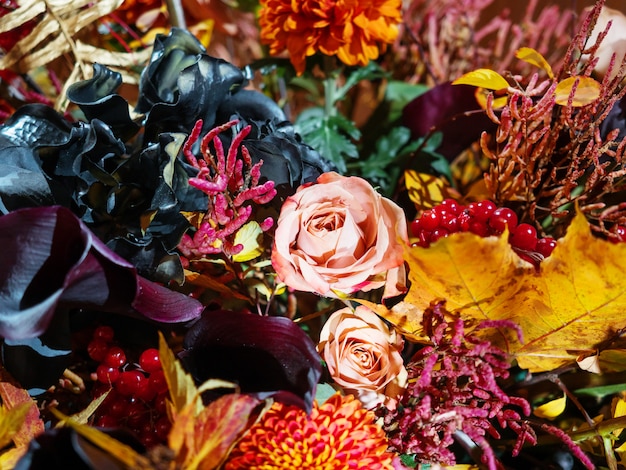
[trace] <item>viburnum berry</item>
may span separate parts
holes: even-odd
[[[509,237],[509,241],[512,246],[521,250],[534,251],[537,244],[537,232],[535,228],[529,224],[523,223],[517,226],[511,233]]]
[[[126,363],[126,355],[123,349],[117,346],[111,346],[107,351],[104,357],[103,361],[105,365],[116,368],[120,367]]]
[[[526,223],[518,224],[518,216],[512,209],[505,207],[498,207],[491,201],[487,200],[472,202],[466,206],[453,199],[446,199],[439,204],[423,212],[421,216],[411,222],[411,231],[416,240],[414,245],[426,247],[442,238],[458,232],[470,232],[482,237],[501,234],[507,229],[509,233],[509,243],[520,257],[538,267],[541,260],[549,256],[558,242],[548,236],[544,239],[538,236],[536,228]],[[611,239],[616,240],[622,235],[615,229],[616,236]],[[626,227],[620,231],[626,241]]]
[[[157,349],[153,348],[149,348],[142,352],[139,359],[139,364],[142,369],[147,372],[151,373],[162,369],[161,365],[159,353]]]
[[[131,396],[136,394],[144,384],[147,379],[142,372],[135,370],[129,370],[121,373],[116,383],[116,388],[119,393],[126,396]]]

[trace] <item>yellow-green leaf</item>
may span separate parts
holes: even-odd
[[[29,408],[29,403],[22,403],[12,408],[8,408],[4,405],[0,405],[0,449],[6,446],[11,442],[15,435],[24,424]]]
[[[546,60],[541,53],[532,48],[526,47],[522,47],[517,50],[515,56],[519,59],[536,66],[546,71],[550,79],[554,79],[554,75],[550,64]]]
[[[538,417],[550,420],[553,420],[564,412],[567,402],[567,397],[564,393],[563,396],[557,399],[550,401],[539,406],[533,410],[533,414]]]
[[[169,347],[162,333],[159,331],[159,355],[165,378],[167,383],[174,412],[178,414],[187,406],[191,406],[195,413],[199,413],[203,407],[203,405],[198,393],[197,388],[193,379],[182,367]]]
[[[243,245],[243,250],[232,257],[234,262],[243,262],[251,260],[261,255],[263,251],[263,247],[261,243],[263,234],[262,229],[256,221],[250,221],[241,227],[237,232],[234,241],[235,246],[239,244]]]
[[[511,329],[481,329],[479,334],[516,356],[520,366],[534,372],[550,370],[574,361],[582,353],[588,353],[618,330],[626,326],[626,278],[623,274],[623,261],[626,257],[626,244],[616,244],[594,237],[584,216],[578,213],[573,220],[564,238],[560,239],[552,255],[543,261],[539,273],[533,266],[519,258],[508,244],[507,236],[482,238],[469,233],[456,234],[432,244],[429,248],[406,247],[405,258],[409,266],[410,289],[404,300],[389,310],[375,305],[375,310],[415,340],[424,339],[421,324],[422,313],[434,301],[446,300],[446,310],[460,315],[470,327],[483,320],[507,320],[518,324],[523,331],[524,343],[520,344]]]
[[[497,72],[489,69],[482,68],[466,73],[452,82],[453,85],[460,84],[472,85],[492,90],[499,90],[508,88],[509,84],[505,78]]]
[[[555,92],[555,97],[556,103],[563,106],[567,105],[574,86],[576,85],[576,89],[572,101],[572,106],[579,107],[590,104],[597,100],[600,95],[600,83],[590,77],[569,77],[558,83]]]

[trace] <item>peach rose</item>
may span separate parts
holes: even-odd
[[[370,184],[362,178],[341,176],[333,171],[321,175],[315,184],[303,185],[284,202],[277,224],[271,260],[279,279],[294,290],[314,292],[327,297],[335,298],[361,290],[365,291],[384,286],[387,271],[403,266],[403,242],[408,240],[406,218],[401,208],[391,201],[378,194]]]
[[[387,408],[394,409],[407,384],[407,374],[401,354],[404,344],[403,337],[390,328],[371,310],[359,305],[354,311],[349,306],[337,311],[331,315],[323,327],[317,348],[327,365],[330,375],[343,390],[358,397],[366,408],[372,409],[383,403]]]

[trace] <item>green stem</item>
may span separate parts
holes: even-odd
[[[336,111],[335,105],[337,86],[336,77],[334,71],[334,66],[333,57],[325,56],[323,60],[325,78],[324,79],[324,116],[329,117],[335,115]]]

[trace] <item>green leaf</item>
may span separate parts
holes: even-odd
[[[337,393],[337,390],[327,383],[321,383],[317,385],[315,399],[320,406],[332,396]]]
[[[429,86],[422,84],[413,84],[395,80],[390,80],[387,85],[385,92],[385,99],[390,105],[388,120],[390,122],[394,122],[402,116],[402,111],[407,104],[430,89]]]
[[[296,123],[296,130],[301,136],[303,141],[315,149],[324,157],[336,165],[340,173],[346,173],[345,158],[359,158],[358,150],[356,146],[349,138],[356,139],[360,138],[360,132],[353,122],[341,115],[325,116],[322,108],[311,108],[301,113]]]
[[[358,67],[349,75],[344,85],[335,92],[333,106],[339,101],[343,100],[347,94],[355,85],[364,80],[375,80],[386,77],[389,74],[383,70],[376,62],[371,61],[364,67]]]

